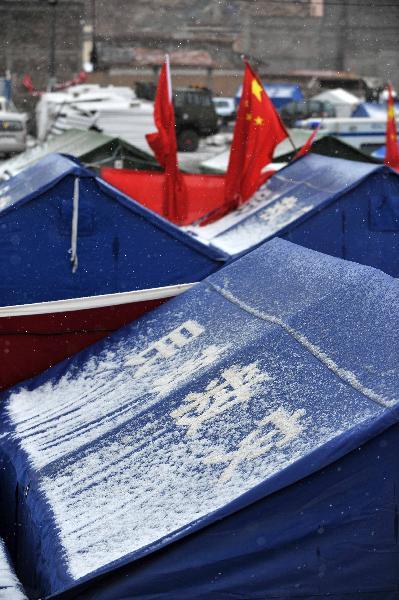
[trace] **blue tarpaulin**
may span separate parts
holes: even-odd
[[[235,256],[248,251],[272,237],[277,236],[321,252],[376,267],[395,277],[399,277],[399,175],[385,166],[344,160],[310,153],[276,173],[255,195],[250,201],[218,221],[205,227],[190,227],[192,234],[213,247]]]
[[[0,306],[47,301],[158,287],[200,280],[218,268],[222,258],[220,253],[205,248],[176,227],[132,200],[81,166],[77,161],[61,155],[52,154],[0,185]],[[77,257],[76,272],[72,271],[71,252],[75,214],[77,218]]]
[[[277,83],[279,84],[266,84],[264,87],[274,106],[278,109],[293,101],[299,101],[303,99],[303,95],[299,85],[295,84]],[[238,106],[241,96],[242,90],[242,86],[240,86],[236,94],[235,101]]]
[[[365,102],[359,104],[356,108],[352,114],[352,117],[367,117],[377,119],[387,119],[387,103],[377,103]],[[399,108],[399,104],[395,103],[396,110]]]
[[[185,294],[146,315],[105,340],[2,396],[0,420],[0,524],[23,582],[33,596],[106,600],[192,600],[263,599],[394,600],[399,592],[398,501],[399,479],[399,376],[397,368],[399,303],[397,281],[379,271],[324,255],[275,239],[218,272]]]

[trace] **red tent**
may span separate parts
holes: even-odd
[[[102,178],[144,206],[163,216],[163,211],[165,188],[165,174],[161,172],[141,171],[104,167],[100,170]],[[179,225],[189,225],[221,206],[224,201],[224,185],[225,179],[224,175],[194,174],[182,174],[187,191],[187,204],[185,211],[175,223]]]

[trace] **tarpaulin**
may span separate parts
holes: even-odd
[[[107,339],[2,396],[0,414],[0,522],[22,580],[36,597],[101,599],[278,599],[393,600],[399,592],[398,501],[399,472],[398,435],[399,374],[396,367],[399,348],[397,282],[380,271],[320,254],[276,239],[219,271],[182,296],[153,311]]]
[[[124,195],[73,160],[61,155],[52,154],[0,185],[0,306],[88,296],[163,286],[200,280],[215,270],[223,259],[221,253],[205,247],[174,226]],[[76,243],[73,249],[73,229],[76,216]],[[71,263],[71,253],[76,250],[78,261]]]
[[[249,251],[270,238],[277,236],[321,252],[379,268],[391,275],[399,278],[399,233],[397,229],[397,214],[399,210],[399,177],[394,171],[384,166],[344,160],[310,153],[277,172],[255,194],[247,204],[216,222],[204,227],[192,226],[187,228],[195,238],[233,256]]]

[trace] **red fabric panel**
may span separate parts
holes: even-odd
[[[102,178],[144,206],[165,217],[162,209],[163,205],[164,183],[165,177],[163,173],[140,171],[102,167],[101,172]],[[187,209],[185,219],[177,224],[186,225],[190,224],[221,206],[224,200],[224,185],[225,179],[224,175],[192,174],[182,174],[187,193]]]
[[[64,313],[0,318],[0,390],[14,385],[39,373],[90,345],[150,310],[163,303],[165,299],[143,302]]]

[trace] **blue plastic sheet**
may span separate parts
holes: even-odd
[[[378,268],[395,277],[399,277],[399,233],[397,227],[397,216],[399,209],[399,177],[397,173],[385,166],[344,160],[313,154],[308,154],[279,171],[262,187],[248,203],[214,223],[205,227],[193,228],[193,235],[213,247],[236,257],[254,248],[272,237],[277,236],[318,251]]]
[[[41,597],[101,599],[199,599],[327,598],[337,600],[393,599],[399,593],[398,504],[399,475],[398,434],[399,375],[397,370],[399,305],[396,281],[382,272],[324,255],[275,239],[218,272],[185,294],[139,319],[118,333],[2,396],[0,420],[0,488],[2,533],[13,547],[13,556],[25,586]]]
[[[68,157],[52,154],[0,185],[0,306],[47,301],[158,287],[201,280],[219,267],[224,258],[221,254],[201,245],[179,229],[127,197]],[[77,242],[78,268],[73,273],[71,263],[71,245],[75,180],[79,179],[79,196]]]

